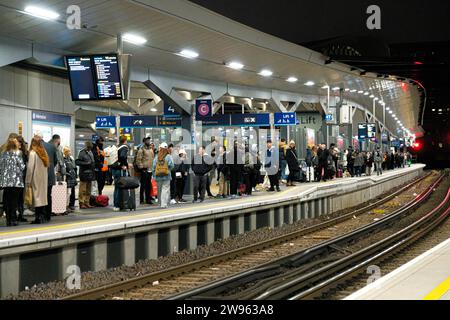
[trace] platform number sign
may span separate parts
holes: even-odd
[[[208,99],[205,99],[201,100],[196,100],[196,114],[197,118],[208,117],[212,116],[212,100]]]
[[[179,118],[181,117],[180,113],[178,113],[175,109],[175,108],[170,105],[166,103],[164,103],[164,118]]]

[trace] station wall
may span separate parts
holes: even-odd
[[[0,67],[0,129],[0,140],[3,144],[10,132],[18,132],[18,126],[19,122],[23,122],[23,134],[26,140],[30,141],[32,137],[32,131],[31,114],[33,110],[37,110],[73,116],[77,107],[71,100],[70,87],[67,79],[49,75],[36,71],[31,71],[12,66]],[[70,140],[73,147],[74,145],[74,119],[72,119],[72,127]]]

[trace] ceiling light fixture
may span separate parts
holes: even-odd
[[[359,94],[363,94],[365,92],[361,90],[358,91]]]
[[[377,97],[374,98],[375,102],[376,101],[380,99]]]
[[[308,81],[303,85],[309,86],[313,86],[316,84],[312,81]]]
[[[179,54],[184,57],[192,59],[196,58],[200,55],[196,52],[188,49],[183,49]]]
[[[150,111],[153,112],[157,112],[157,109],[155,108],[151,108]]]
[[[365,91],[367,92],[364,92],[365,97],[366,96],[369,95],[369,92]]]
[[[227,64],[228,67],[233,69],[238,70],[242,69],[245,66],[239,62],[233,61]]]
[[[290,77],[285,81],[292,83],[296,82],[299,80],[295,77],[292,76]]]
[[[332,89],[333,91],[337,91],[340,90],[340,87],[333,87]]]
[[[137,45],[142,45],[146,43],[147,41],[148,40],[140,36],[133,34],[127,33],[122,36],[122,38],[123,40],[130,43]]]
[[[389,111],[391,109],[388,107],[386,107],[386,110]]]
[[[47,20],[53,20],[57,19],[60,15],[57,13],[53,11],[38,7],[34,6],[29,6],[25,7],[24,12],[30,15],[41,18]]]
[[[354,93],[358,91],[355,89],[350,90],[351,93]]]
[[[375,97],[375,96],[373,94],[368,97],[373,98]]]
[[[345,88],[346,93],[347,92],[351,90],[349,88]]]
[[[259,74],[260,75],[265,77],[269,77],[272,76],[273,72],[267,69],[264,69],[260,71]]]

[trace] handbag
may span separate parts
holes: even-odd
[[[117,183],[117,187],[121,189],[134,189],[139,188],[140,184],[139,179],[135,177],[127,176],[123,176],[121,177],[120,177]]]
[[[289,170],[289,166],[287,165],[286,165],[284,174],[287,176],[289,176],[290,172]]]
[[[31,186],[26,188],[24,196],[24,204],[29,207],[32,207],[33,205],[33,193],[32,188]]]

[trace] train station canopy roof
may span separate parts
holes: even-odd
[[[305,94],[326,95],[324,87],[348,89],[343,96],[372,110],[372,95],[382,101],[393,110],[406,128],[417,131],[420,99],[418,88],[408,82],[400,82],[394,77],[386,79],[370,73],[363,75],[349,66],[334,62],[326,63],[328,58],[319,53],[256,30],[224,17],[190,2],[183,0],[160,1],[154,0],[78,0],[77,4],[81,10],[81,30],[71,30],[66,26],[67,8],[75,2],[71,0],[40,0],[35,5],[60,14],[56,20],[47,20],[27,14],[24,10],[30,3],[26,0],[0,0],[0,36],[31,43],[55,52],[73,53],[114,52],[117,48],[117,34],[133,34],[146,39],[146,43],[138,45],[125,42],[123,52],[132,54],[132,64],[144,69],[149,68],[205,79],[256,87],[280,90]],[[179,53],[187,49],[198,54],[197,58],[187,58]],[[232,62],[242,63],[242,69],[236,70],[226,65]],[[269,76],[261,76],[262,69],[274,72]],[[333,95],[339,92],[331,90]]]

